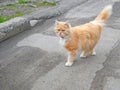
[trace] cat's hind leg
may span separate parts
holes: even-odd
[[[96,54],[95,50],[94,49],[90,51],[90,55],[95,56]]]
[[[94,56],[96,55],[96,52],[93,50],[92,49],[91,55]]]
[[[86,51],[82,51],[82,53],[80,55],[81,58],[86,58],[87,56],[87,52]]]
[[[94,56],[96,55],[96,52],[94,50],[91,55]]]

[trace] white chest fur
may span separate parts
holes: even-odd
[[[66,39],[60,38],[59,42],[60,44],[60,45],[64,46],[66,41]]]

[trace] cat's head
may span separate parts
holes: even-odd
[[[69,36],[70,32],[71,26],[69,21],[64,22],[58,21],[56,19],[55,26],[55,31],[56,35],[62,38],[65,38]]]

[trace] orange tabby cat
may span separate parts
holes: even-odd
[[[101,12],[95,19],[95,20],[92,21],[88,23],[81,25],[73,27],[72,28],[69,22],[70,21],[62,22],[56,21],[55,31],[56,33],[60,38],[60,42],[68,51],[69,52],[68,59],[65,65],[67,66],[71,66],[74,62],[74,58],[78,50],[80,49],[82,52],[80,56],[81,57],[85,57],[89,55],[96,55],[95,51],[94,50],[95,47],[100,37],[101,33],[103,27],[105,22],[111,14],[112,10],[112,5],[109,5],[105,7]]]

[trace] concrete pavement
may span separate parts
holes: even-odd
[[[75,64],[71,67],[65,67],[64,65],[66,61],[67,57],[66,51],[58,44],[58,39],[53,31],[54,24],[54,20],[56,19],[63,20],[67,20],[67,19],[71,21],[73,26],[78,24],[87,22],[90,20],[92,20],[103,7],[105,5],[112,3],[114,2],[109,1],[105,1],[103,2],[102,0],[98,2],[94,0],[89,0],[83,4],[75,7],[58,17],[50,19],[46,21],[42,24],[38,26],[37,26],[30,30],[20,34],[10,39],[5,41],[0,44],[0,79],[0,84],[1,90],[119,90],[119,85],[120,81],[119,76],[119,68],[120,64],[119,59],[119,52],[120,52],[118,40],[120,39],[120,32],[119,28],[114,25],[116,25],[120,24],[117,22],[119,18],[119,7],[118,3],[115,3],[113,7],[113,14],[110,19],[109,18],[108,24],[104,29],[102,33],[101,39],[96,48],[97,55],[96,56],[92,56],[85,59],[83,59],[79,58],[79,54],[77,55]],[[89,8],[85,7],[89,5]],[[92,10],[92,13],[90,13],[90,10]],[[116,23],[111,23],[114,21]],[[76,14],[72,13],[77,13],[77,16]],[[113,26],[115,27],[117,28],[113,28]],[[83,17],[82,15],[83,12]]]

